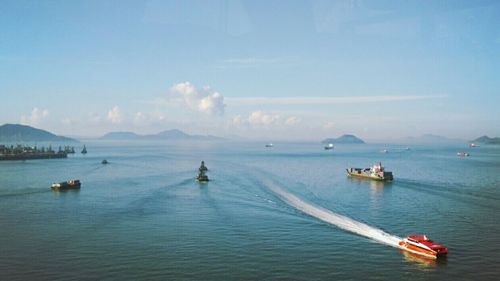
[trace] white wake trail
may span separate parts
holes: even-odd
[[[398,243],[403,239],[401,238],[387,233],[382,230],[365,224],[335,213],[327,209],[306,202],[294,195],[286,191],[269,181],[265,184],[285,202],[291,206],[303,212],[304,213],[336,226],[340,228],[366,237],[376,241],[393,247],[400,248]]]

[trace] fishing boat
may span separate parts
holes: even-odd
[[[469,153],[463,152],[459,152],[458,151],[457,156],[462,157],[468,157],[469,155]]]
[[[323,148],[326,150],[333,150],[334,149],[334,145],[331,143],[330,143]]]
[[[50,187],[54,190],[63,190],[76,189],[80,189],[81,185],[81,184],[80,180],[74,179],[76,180],[71,180],[63,182],[57,183],[53,183]]]
[[[199,182],[208,182],[209,180],[208,175],[207,177],[206,173],[208,170],[208,169],[205,165],[204,160],[203,162],[202,160],[201,165],[198,170],[199,170],[199,173],[196,179]]]
[[[380,161],[378,163],[373,166],[369,168],[354,168],[346,169],[348,176],[354,177],[365,178],[374,180],[385,181],[391,181],[393,180],[393,176],[392,172],[388,171],[385,171],[385,169],[382,165]]]
[[[87,154],[87,150],[85,144],[81,152],[83,154]]]
[[[101,161],[101,165],[102,163],[104,165],[110,163],[105,159]]]
[[[430,239],[425,235],[410,235],[405,238],[399,242],[399,245],[402,249],[415,254],[421,255],[432,258],[436,258],[444,256],[448,253],[448,249],[444,246],[436,243]]]

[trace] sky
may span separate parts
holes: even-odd
[[[340,0],[240,1],[236,0],[52,1],[1,0],[0,6],[0,123],[22,123],[63,135],[93,137],[114,131],[131,131],[142,134],[156,133],[167,129],[180,129],[188,133],[265,140],[319,140],[344,134],[354,134],[366,140],[395,140],[409,136],[432,134],[471,140],[481,135],[500,136],[500,1],[386,1]]]

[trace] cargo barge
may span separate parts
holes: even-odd
[[[382,166],[381,162],[379,162],[373,166],[369,168],[354,168],[346,169],[347,173],[348,176],[355,177],[363,178],[381,181],[391,181],[393,180],[393,176],[392,172],[387,171],[386,172],[384,167]]]

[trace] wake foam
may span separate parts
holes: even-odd
[[[387,233],[382,230],[365,224],[335,213],[327,209],[306,202],[294,195],[286,191],[269,181],[265,184],[286,203],[291,206],[309,215],[348,231],[364,236],[373,240],[393,247],[400,248],[398,243],[403,239],[401,238]]]

